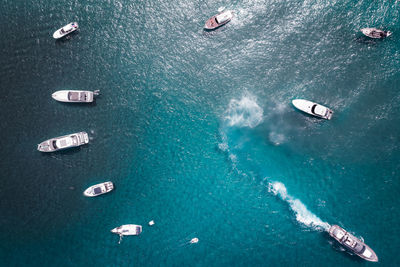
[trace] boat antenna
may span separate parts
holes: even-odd
[[[123,236],[122,234],[119,234],[120,239],[119,240],[118,244],[120,244],[122,240]]]

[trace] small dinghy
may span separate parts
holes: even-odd
[[[338,225],[334,225],[329,228],[329,235],[332,237],[347,249],[362,258],[368,261],[377,262],[378,262],[378,258],[374,251],[367,245],[353,235],[349,233],[339,226]]]
[[[230,21],[233,17],[232,11],[228,10],[215,15],[206,21],[204,28],[204,29],[209,30],[213,30],[219,27],[224,25]]]
[[[69,148],[76,147],[89,143],[88,133],[84,132],[78,132],[80,133],[76,133],[68,135],[52,138],[48,140],[44,141],[38,145],[37,149],[42,152],[52,152]]]
[[[392,33],[393,32],[380,30],[376,28],[364,28],[360,30],[363,34],[371,38],[380,39],[386,38],[392,34]]]
[[[61,91],[57,91],[52,94],[52,98],[56,100],[61,102],[76,103],[88,103],[93,102],[95,96],[99,95],[100,90],[91,91],[71,90],[59,90]]]
[[[109,182],[106,182],[94,185],[88,188],[84,191],[84,195],[88,197],[92,197],[104,194],[109,192],[113,190],[114,187],[112,182],[111,181],[107,181]]]
[[[292,104],[298,109],[304,112],[317,117],[329,120],[332,118],[333,112],[332,110],[319,104],[306,100],[300,99],[296,99],[292,101]]]
[[[53,38],[58,39],[64,37],[66,35],[71,33],[75,31],[79,28],[79,26],[77,22],[73,22],[68,24],[54,32],[53,37]]]

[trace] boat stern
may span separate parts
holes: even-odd
[[[83,144],[88,144],[89,142],[89,138],[87,133],[85,132],[81,132],[81,133]]]

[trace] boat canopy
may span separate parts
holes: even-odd
[[[94,188],[93,192],[94,190],[94,194],[99,194],[103,192],[101,191],[103,191],[101,187],[98,187]]]
[[[224,12],[220,14],[215,17],[217,23],[220,24],[226,22],[228,20],[232,17],[232,15],[230,11],[225,11],[227,12]]]
[[[314,107],[313,105],[313,109],[312,111],[313,113],[318,115],[321,116],[325,116],[327,112],[327,108],[324,107],[319,105],[315,105]]]
[[[72,30],[74,27],[72,25],[68,25],[65,27],[65,31],[67,31],[67,32]]]
[[[71,101],[86,101],[87,99],[87,93],[85,92],[69,92],[68,95],[68,99]]]
[[[344,232],[338,229],[335,229],[333,233],[339,240],[341,240],[345,234]]]
[[[67,138],[63,138],[56,141],[56,143],[57,147],[61,148],[65,147],[70,146],[74,143],[73,142],[72,138],[68,137]]]

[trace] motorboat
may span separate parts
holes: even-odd
[[[66,35],[71,33],[75,31],[79,28],[79,26],[77,22],[73,22],[68,24],[54,32],[53,37],[53,38],[58,39],[64,37]]]
[[[100,90],[91,91],[71,90],[59,90],[61,91],[57,91],[52,94],[52,98],[56,100],[61,102],[80,103],[88,103],[93,102],[95,96],[99,95]]]
[[[223,11],[218,14],[213,16],[207,20],[205,24],[204,29],[209,30],[213,30],[219,27],[224,25],[229,22],[233,17],[233,13],[229,10],[225,10],[227,11]]]
[[[363,34],[371,38],[380,39],[386,38],[392,34],[392,33],[393,32],[380,30],[376,28],[364,28],[360,30]]]
[[[317,117],[329,120],[332,118],[333,112],[332,110],[326,107],[316,103],[306,100],[300,99],[296,99],[292,101],[292,104],[298,109],[304,112]]]
[[[141,225],[129,224],[125,224],[127,225],[122,225],[111,230],[111,232],[117,234],[121,236],[130,235],[139,235],[142,231],[142,227]]]
[[[329,235],[332,237],[349,250],[362,258],[368,261],[377,262],[378,258],[374,251],[362,241],[357,238],[353,235],[349,233],[339,226],[337,225],[332,225],[329,229]]]
[[[83,194],[88,197],[92,197],[104,194],[109,192],[113,190],[114,187],[112,182],[110,181],[106,182],[105,182],[91,186],[85,190]]]
[[[52,152],[69,148],[76,147],[89,143],[89,138],[87,133],[85,132],[77,132],[79,133],[75,133],[63,136],[52,138],[48,140],[44,141],[38,145],[37,149],[42,152]]]

